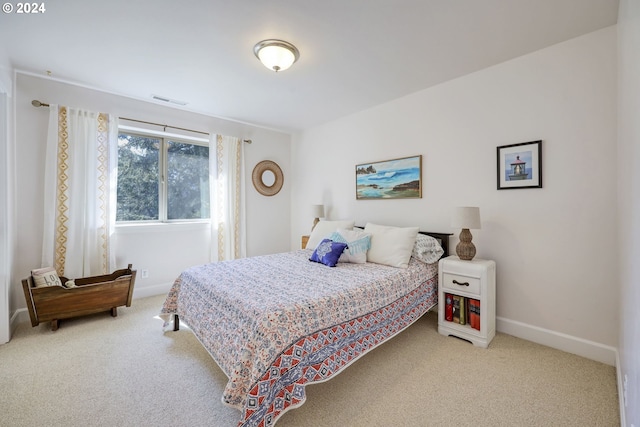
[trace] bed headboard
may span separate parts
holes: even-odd
[[[442,258],[446,258],[449,254],[449,236],[453,235],[453,233],[444,233],[424,231],[419,231],[420,234],[428,235],[438,240],[440,243],[444,251]],[[356,225],[355,228],[364,229],[364,227]]]

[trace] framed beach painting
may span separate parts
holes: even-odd
[[[542,141],[533,141],[523,143],[501,146],[497,147],[497,189],[542,188]]]
[[[422,173],[421,169],[422,155],[417,156],[408,157],[356,165],[356,199],[387,199],[410,198],[422,198]]]

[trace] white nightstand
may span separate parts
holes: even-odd
[[[486,348],[495,335],[495,308],[496,304],[495,289],[495,262],[491,260],[474,259],[470,261],[464,261],[455,256],[450,256],[439,261],[438,314],[438,332],[443,335],[452,335],[467,340],[480,347]],[[478,316],[474,316],[474,323],[478,329],[474,328],[467,318],[468,310],[464,309],[465,325],[459,322],[446,320],[447,312],[445,293],[453,297],[462,298],[465,304],[465,308],[471,303],[480,307]],[[479,327],[475,323],[479,317]]]

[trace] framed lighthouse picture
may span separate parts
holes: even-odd
[[[542,188],[542,140],[501,146],[497,147],[497,190],[508,189],[537,188]]]

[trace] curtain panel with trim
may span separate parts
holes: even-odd
[[[118,118],[111,115],[51,104],[47,141],[45,171],[45,193],[42,267],[54,266],[59,274],[70,278],[74,278],[106,274],[115,269],[114,236],[116,207]]]
[[[212,134],[210,140],[210,157],[210,198],[212,206],[211,213],[211,251],[210,258],[212,262],[246,257],[246,233],[244,161],[244,143],[240,138]]]

